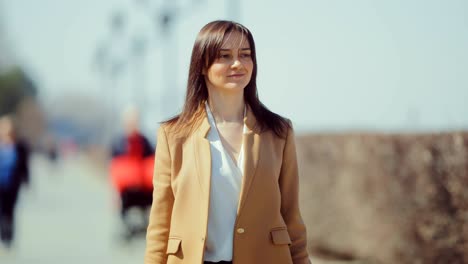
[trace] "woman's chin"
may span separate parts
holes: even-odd
[[[223,90],[235,92],[237,91],[239,92],[243,91],[246,86],[246,84],[236,83],[229,83],[225,85],[224,84]]]

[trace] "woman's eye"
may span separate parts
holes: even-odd
[[[246,58],[251,57],[251,54],[247,53],[243,54],[241,54],[242,59],[243,58]]]
[[[229,58],[230,55],[228,54],[221,54],[220,53],[219,58],[223,58],[224,59]]]

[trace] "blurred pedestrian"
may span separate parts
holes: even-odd
[[[28,148],[25,143],[18,139],[15,134],[13,121],[10,116],[2,116],[0,119],[0,233],[1,241],[7,248],[11,247],[14,239],[15,229],[15,210],[21,185],[29,182],[29,164],[28,166],[29,153]]]
[[[153,201],[147,233],[145,264],[221,263],[252,264],[264,263],[273,264],[310,264],[306,247],[306,229],[300,213],[298,196],[299,188],[298,170],[293,129],[290,121],[268,110],[259,100],[256,85],[257,64],[254,41],[251,33],[245,26],[229,21],[214,21],[203,27],[197,37],[192,51],[184,109],[179,115],[163,123],[159,130],[155,164]]]
[[[113,145],[112,150],[112,155],[113,157],[125,155],[129,155],[137,157],[146,157],[150,156],[154,154],[154,150],[149,141],[142,133],[140,130],[140,125],[139,114],[138,109],[132,106],[127,106],[129,107],[125,108],[122,114],[123,134],[117,138]]]
[[[147,210],[150,206],[152,201],[152,193],[153,189],[151,180],[151,176],[146,175],[152,172],[154,161],[154,149],[148,139],[140,132],[139,125],[139,115],[137,109],[133,107],[128,107],[123,114],[123,121],[124,133],[114,143],[112,149],[111,174],[114,186],[120,197],[120,216],[126,228],[125,238],[129,239],[136,235],[145,231],[148,217]],[[140,211],[141,219],[141,224],[139,225],[130,221],[128,214],[131,208],[135,208]]]

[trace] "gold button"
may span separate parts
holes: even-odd
[[[246,231],[242,228],[238,228],[237,231],[237,233],[241,234],[245,232]]]

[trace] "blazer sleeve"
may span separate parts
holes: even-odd
[[[289,128],[284,149],[282,165],[279,180],[279,184],[281,192],[281,213],[286,223],[289,235],[292,243],[290,248],[292,259],[294,264],[306,264],[310,263],[307,250],[307,242],[306,229],[299,208],[299,182],[297,158],[296,154],[295,139],[294,133],[292,128]]]
[[[161,126],[158,131],[156,152],[155,157],[155,165],[153,179],[153,198],[146,238],[146,246],[144,262],[146,264],[165,264],[167,260],[166,249],[167,251],[167,244],[170,228],[171,217],[174,199],[174,196],[171,187],[171,156],[164,126]]]

